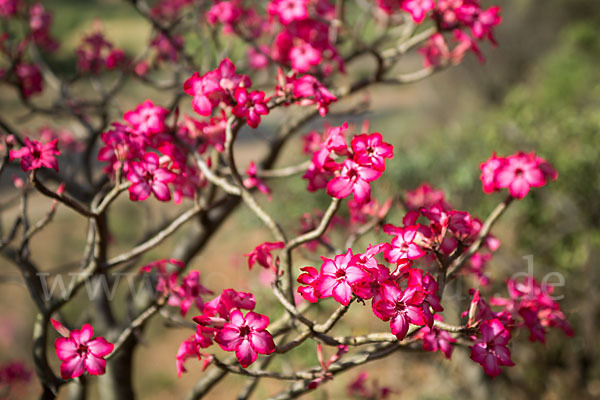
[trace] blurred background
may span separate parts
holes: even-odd
[[[373,193],[381,201],[426,182],[445,191],[448,201],[456,208],[484,218],[502,198],[500,194],[484,196],[479,179],[479,164],[494,152],[505,156],[519,150],[534,151],[552,163],[560,175],[557,180],[513,205],[492,232],[503,242],[488,267],[494,282],[484,293],[506,295],[504,279],[527,268],[526,256],[533,256],[534,276],[540,280],[551,271],[561,273],[566,283],[554,293],[565,297],[558,302],[574,328],[576,337],[568,339],[559,330],[551,330],[546,344],[529,343],[526,334],[513,339],[512,352],[516,367],[503,369],[503,374],[492,380],[485,376],[478,365],[470,361],[468,351],[457,347],[450,362],[438,354],[398,354],[345,374],[305,397],[315,399],[347,399],[346,385],[366,370],[370,383],[391,388],[391,398],[423,399],[484,398],[538,399],[600,398],[599,332],[600,328],[600,273],[596,257],[600,256],[600,2],[593,0],[496,0],[502,8],[503,22],[497,30],[498,48],[484,47],[487,62],[482,65],[470,54],[461,65],[418,83],[405,86],[379,87],[369,90],[370,109],[350,119],[358,123],[365,119],[395,147],[395,155]],[[50,61],[55,68],[74,69],[74,49],[100,18],[106,36],[118,46],[133,53],[144,47],[151,28],[126,2],[49,0],[42,3],[54,13],[53,33],[63,44]],[[206,250],[190,266],[201,271],[204,284],[216,292],[228,287],[259,292],[264,282],[255,268],[249,275],[244,254],[271,237],[254,216],[241,207],[216,235]],[[182,398],[202,373],[199,363],[188,361],[189,372],[178,380],[174,360],[179,343],[190,335],[189,330],[167,328],[159,318],[153,320],[136,355],[135,385],[141,399]],[[23,360],[30,369],[31,329],[35,309],[13,266],[0,259],[0,362]],[[32,241],[33,259],[53,273],[75,268],[85,241],[86,223],[61,207],[54,222]],[[114,255],[137,242],[145,226],[158,226],[181,209],[152,202],[133,204],[123,197],[109,218],[115,234]],[[265,207],[291,231],[301,215],[327,205],[325,193],[307,194],[304,181],[299,177],[272,185],[274,201]],[[1,86],[0,113],[20,127],[33,130],[45,125],[61,128],[61,121],[35,117],[25,121],[16,119],[26,114],[9,88]],[[372,329],[386,330],[386,325],[355,306],[348,319],[354,323],[339,326],[338,334],[362,334]],[[240,166],[259,158],[265,148],[265,141],[245,132],[240,152]],[[274,365],[282,369],[317,363],[313,342],[294,351],[288,365]],[[160,104],[160,92],[131,88],[120,100],[125,109],[148,97]],[[228,383],[217,387],[207,398],[233,398],[245,379],[229,376]],[[185,237],[185,229],[144,257],[146,261],[168,257],[175,243]],[[11,390],[10,398],[37,398],[40,386],[34,381]],[[278,382],[264,381],[255,398],[263,398],[285,387]],[[285,165],[301,160],[300,139],[286,150]],[[33,199],[32,214],[42,218],[51,203],[44,198]],[[76,316],[88,305],[84,300],[68,305],[66,316]],[[418,68],[422,60],[417,53],[400,66],[408,71]],[[13,200],[14,190],[6,183],[2,188],[2,206]],[[259,299],[258,312],[268,313],[272,298]],[[370,67],[367,60],[348,73],[357,74]],[[345,118],[336,119],[336,107],[327,122],[339,125]],[[323,120],[318,120],[304,130],[323,129]],[[364,250],[371,238],[365,236],[355,247]],[[10,223],[12,213],[2,210],[2,223]],[[399,224],[402,216],[392,211],[390,222]],[[19,174],[17,167],[5,175]],[[308,255],[302,266],[311,264]],[[266,119],[273,127],[278,121]]]

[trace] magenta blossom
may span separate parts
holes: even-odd
[[[511,359],[511,355],[507,345],[511,337],[509,332],[499,319],[491,319],[482,323],[480,327],[481,337],[475,339],[475,343],[471,348],[471,359],[480,364],[488,376],[495,377],[501,373],[500,366],[513,366],[514,364]]]
[[[540,187],[546,184],[546,177],[540,168],[538,162],[532,154],[528,155],[524,153],[518,153],[507,158],[504,166],[499,171],[496,176],[496,183],[498,188],[508,188],[511,196],[521,199],[525,197],[529,191],[531,187]]]
[[[422,309],[423,293],[413,287],[409,287],[403,291],[396,285],[389,284],[382,287],[382,299],[378,301],[374,306],[384,321],[390,320],[390,325],[391,331],[400,341],[406,336],[410,324],[419,325],[425,325],[426,321]]]
[[[245,255],[248,259],[248,266],[250,270],[256,262],[257,263],[267,269],[271,269],[275,271],[276,267],[273,263],[273,258],[270,252],[276,249],[283,249],[286,245],[282,242],[265,242],[256,247],[253,251]]]
[[[292,48],[289,54],[291,60],[292,68],[297,71],[301,73],[305,73],[311,70],[311,68],[320,64],[322,59],[321,55],[321,51],[312,46],[310,43],[303,42],[298,45],[293,47]]]
[[[19,63],[15,68],[15,74],[17,78],[17,82],[23,97],[28,98],[32,95],[43,92],[43,78],[39,68],[35,64],[27,63]]]
[[[391,242],[391,248],[387,250],[384,254],[386,260],[391,263],[397,263],[404,259],[415,260],[425,255],[425,253],[415,242],[418,232],[416,226],[410,226],[402,228],[396,228],[391,225],[387,225],[383,227],[386,233],[395,235]]]
[[[503,158],[496,157],[496,153],[494,152],[491,158],[484,162],[480,166],[481,171],[480,180],[481,178],[484,193],[491,193],[498,189],[496,185],[496,176],[499,170],[503,167],[505,159]]]
[[[450,359],[453,351],[453,344],[457,341],[451,337],[449,333],[434,326],[431,327],[427,326],[423,326],[415,336],[415,338],[421,339],[423,343],[423,350],[425,351],[432,352],[441,351],[447,359]],[[434,315],[435,319],[443,322],[443,318],[438,315]]]
[[[239,87],[249,87],[251,84],[250,78],[244,75],[236,74],[236,67],[229,59],[225,58],[220,64],[218,68],[208,72],[201,76],[196,71],[184,84],[184,92],[193,96],[193,106],[194,110],[201,115],[207,116],[211,114],[214,108],[222,101],[228,104],[232,104],[234,90]]]
[[[223,328],[218,331],[215,337],[215,341],[226,351],[235,351],[237,359],[244,368],[256,361],[258,354],[272,354],[275,350],[275,346],[272,336],[266,329],[269,324],[269,319],[267,316],[250,311],[244,316],[241,311],[236,309],[231,312],[231,322],[224,324]]]
[[[246,118],[247,124],[253,128],[257,128],[261,120],[261,115],[266,115],[270,112],[266,104],[269,99],[265,99],[265,93],[262,91],[253,91],[249,93],[246,88],[238,87],[235,91],[234,95],[237,105],[233,108],[232,113],[239,118]]]
[[[321,274],[319,291],[321,299],[333,296],[335,300],[344,305],[348,305],[352,296],[352,285],[356,284],[363,280],[368,279],[370,275],[352,262],[353,254],[352,249],[348,249],[347,254],[336,255],[333,260],[323,257],[321,257],[324,262],[321,268]]]
[[[346,159],[338,176],[330,180],[327,186],[327,192],[330,196],[338,198],[344,198],[353,192],[354,199],[361,204],[368,203],[370,200],[371,187],[369,182],[376,180],[381,176],[381,171],[366,165],[361,165],[350,159]]]
[[[25,145],[18,150],[10,150],[10,160],[21,159],[21,169],[26,172],[42,168],[52,168],[58,172],[58,165],[55,156],[61,154],[57,147],[58,138],[47,143],[43,144],[35,140],[31,140],[27,137],[24,138]]]
[[[317,79],[310,75],[306,75],[298,79],[293,82],[293,96],[300,100],[300,104],[303,105],[317,104],[317,107],[321,116],[325,116],[327,114],[329,105],[333,102],[337,101],[337,99],[333,94],[329,92],[325,86],[320,83]]]
[[[182,284],[171,289],[171,294],[168,300],[168,304],[172,306],[179,307],[182,316],[186,315],[190,307],[194,304],[201,312],[204,307],[204,302],[201,295],[211,294],[214,293],[200,283],[200,272],[196,270],[191,270],[189,274],[182,279]]]
[[[269,14],[277,16],[282,24],[287,25],[294,21],[298,21],[308,19],[309,15],[308,10],[308,0],[273,0],[268,4],[267,10]]]
[[[402,3],[402,9],[410,13],[414,21],[418,24],[422,23],[428,13],[435,8],[435,4],[434,0],[404,0]]]
[[[129,111],[124,114],[124,119],[140,134],[149,137],[165,131],[165,119],[168,114],[168,110],[159,106],[155,106],[151,100],[145,100],[142,104],[138,105],[134,111]]]
[[[243,181],[243,185],[248,189],[255,187],[262,193],[266,194],[271,201],[271,191],[265,182],[257,176],[257,168],[255,162],[251,161],[246,171],[247,177]]]
[[[304,272],[298,277],[297,281],[302,284],[307,286],[299,286],[296,291],[306,300],[312,303],[316,303],[320,295],[319,291],[320,283],[320,275],[317,269],[313,267],[307,266],[300,269]]]
[[[76,330],[70,331],[56,320],[51,319],[52,324],[59,333],[64,336],[56,339],[55,344],[56,352],[58,357],[62,362],[60,367],[61,377],[64,379],[72,379],[80,376],[86,371],[92,375],[101,375],[105,373],[106,362],[104,358],[113,351],[114,345],[108,342],[102,337],[91,339],[93,335],[93,328],[88,324],[84,324],[80,330]]]
[[[352,140],[351,144],[354,155],[354,160],[361,165],[370,165],[374,168],[381,171],[385,171],[385,158],[391,159],[393,156],[393,146],[383,141],[380,133],[376,132],[371,134],[363,134],[355,136]]]
[[[159,158],[157,154],[148,152],[144,156],[144,161],[134,161],[129,164],[131,168],[126,178],[133,184],[129,188],[130,199],[133,201],[142,201],[148,198],[152,192],[159,201],[170,201],[171,195],[168,183],[173,182],[177,176],[166,168],[160,167]]]

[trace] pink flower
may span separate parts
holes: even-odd
[[[184,41],[183,37],[176,35],[172,35],[170,40],[163,34],[159,32],[150,43],[150,46],[154,48],[156,53],[156,62],[164,61],[169,62],[177,62],[179,57],[179,52],[183,51],[184,45]]]
[[[155,106],[151,100],[145,100],[142,104],[138,105],[134,111],[128,111],[124,114],[124,118],[139,134],[150,137],[156,134],[164,132],[166,130],[165,123],[165,119],[169,112],[164,108],[159,106]]]
[[[28,98],[37,93],[41,93],[43,90],[43,80],[42,75],[39,69],[35,64],[27,63],[20,63],[15,67],[15,72],[17,79],[17,83],[24,98]]]
[[[293,69],[301,73],[305,73],[311,70],[312,67],[320,64],[322,58],[320,51],[309,44],[309,43],[303,42],[291,48],[289,55],[291,59],[291,64]]]
[[[404,259],[415,260],[425,255],[425,253],[415,242],[418,232],[416,226],[410,226],[402,228],[396,228],[391,225],[387,225],[383,227],[386,233],[395,235],[391,242],[391,248],[384,253],[384,256],[387,261],[391,263],[397,263]]]
[[[443,35],[440,33],[436,33],[430,37],[423,47],[418,50],[424,57],[424,66],[427,68],[432,67],[434,68],[439,66],[446,62],[450,57],[450,52],[447,45]]]
[[[300,104],[303,105],[317,104],[317,107],[321,116],[325,116],[327,114],[329,105],[333,102],[337,101],[337,98],[326,89],[317,79],[310,75],[306,75],[301,78],[294,81],[293,84],[293,95],[300,100]]]
[[[168,304],[171,306],[180,307],[181,316],[185,316],[192,304],[195,304],[198,310],[202,311],[204,307],[204,302],[201,295],[211,294],[214,293],[200,283],[200,273],[196,270],[191,270],[188,275],[183,278],[180,286],[172,288],[171,293],[168,299]]]
[[[206,14],[206,18],[210,25],[215,25],[219,22],[228,26],[227,31],[232,28],[231,26],[239,21],[239,20],[242,15],[243,11],[240,7],[238,1],[221,1],[215,3]]]
[[[4,18],[6,18],[11,17],[16,15],[22,5],[21,0],[0,0],[0,16]]]
[[[435,4],[434,0],[404,0],[402,3],[402,9],[410,13],[414,21],[418,24],[422,23],[427,13],[435,8]]]
[[[222,318],[229,320],[231,311],[237,309],[253,310],[256,304],[255,296],[252,293],[238,292],[233,289],[225,289],[220,295],[205,304],[203,314],[208,315],[218,315]]]
[[[299,286],[296,291],[306,300],[312,303],[316,303],[320,295],[319,291],[320,285],[320,275],[318,271],[313,267],[307,266],[300,269],[304,272],[298,277],[297,281],[302,284],[307,286]]]
[[[279,19],[282,24],[286,25],[296,20],[303,20],[309,17],[307,6],[307,0],[272,0],[267,7],[267,10],[269,14],[278,16]]]
[[[486,10],[479,13],[476,19],[473,23],[471,27],[472,32],[475,37],[479,39],[483,39],[488,38],[492,44],[496,44],[492,31],[493,27],[501,23],[502,19],[499,15],[501,8],[498,6],[494,6]]]
[[[222,101],[228,104],[232,103],[234,91],[238,87],[249,87],[251,84],[250,78],[244,75],[236,74],[236,67],[229,59],[224,58],[217,69],[210,71],[201,76],[196,71],[184,84],[184,92],[194,97],[192,102],[194,110],[201,115],[207,116],[211,114],[213,109]]]
[[[257,171],[256,164],[251,161],[246,171],[247,176],[243,182],[244,187],[248,189],[255,187],[262,193],[266,194],[271,201],[271,191],[264,181],[257,177]]]
[[[45,9],[41,3],[36,3],[31,6],[29,10],[30,17],[29,24],[33,38],[36,44],[47,51],[53,51],[58,48],[58,44],[50,35],[50,30],[52,22],[52,14],[45,10]]]
[[[434,326],[432,327],[424,326],[419,331],[415,337],[421,339],[423,343],[423,350],[425,351],[432,352],[441,351],[447,359],[450,359],[453,351],[453,344],[457,341],[451,337],[449,333]],[[434,318],[443,322],[442,316],[435,315]]]
[[[232,113],[239,118],[246,118],[247,124],[253,128],[256,128],[260,123],[261,119],[261,115],[268,115],[269,110],[266,104],[265,93],[262,91],[253,91],[249,93],[244,87],[238,87],[235,91],[234,95],[237,105],[233,108]]]
[[[484,162],[480,164],[481,173],[480,178],[482,182],[483,188],[484,193],[491,193],[496,190],[499,190],[496,184],[496,176],[498,172],[504,165],[505,159],[503,158],[496,157],[496,153],[494,152],[491,158]]]
[[[344,305],[348,305],[352,296],[352,285],[356,284],[365,279],[369,279],[369,274],[365,271],[351,262],[353,256],[351,248],[344,255],[336,255],[333,260],[323,257],[321,257],[324,262],[321,267],[321,274],[319,290],[320,297],[324,298],[333,296],[335,300]]]
[[[93,335],[93,328],[88,324],[84,324],[80,330],[76,330],[70,331],[56,320],[51,319],[52,324],[59,333],[64,336],[56,339],[55,343],[56,353],[58,357],[62,362],[60,368],[61,375],[63,379],[72,379],[80,376],[86,371],[92,375],[101,375],[105,373],[106,362],[103,358],[112,352],[114,345],[108,342],[102,337],[91,339]]]
[[[269,58],[268,56],[269,52],[269,48],[264,45],[260,45],[257,50],[255,47],[249,47],[247,51],[248,64],[252,69],[259,70],[266,68],[269,64]]]
[[[282,242],[265,242],[256,247],[253,251],[245,255],[248,259],[248,266],[250,270],[256,262],[257,263],[267,269],[271,269],[276,270],[271,252],[276,249],[283,249],[286,245]]]
[[[197,330],[196,333],[186,340],[181,343],[176,355],[176,365],[178,378],[187,371],[185,367],[185,363],[187,359],[195,357],[199,360],[203,360],[203,370],[206,369],[212,360],[212,355],[205,354],[200,351],[200,348],[204,348],[209,346],[212,344],[212,340],[206,341],[202,329],[205,327],[197,326]]]
[[[126,178],[133,184],[129,187],[130,200],[135,201],[142,201],[146,199],[153,193],[156,198],[161,201],[170,201],[171,195],[168,183],[172,182],[177,175],[165,168],[160,167],[159,158],[157,154],[149,152],[144,155],[143,161],[134,161],[129,164],[131,168]]]
[[[80,71],[85,72],[90,72],[93,74],[98,74],[106,65],[106,59],[113,50],[113,45],[106,40],[102,32],[98,31],[96,32],[84,37],[80,46],[76,49],[77,59],[77,65]]]
[[[406,336],[410,324],[421,325],[425,325],[426,323],[421,304],[423,301],[423,293],[418,291],[417,288],[409,287],[403,291],[396,285],[389,284],[382,287],[382,299],[377,302],[374,307],[378,312],[384,321],[390,320],[390,325],[391,331],[400,341]]]
[[[380,133],[376,132],[371,134],[362,134],[353,137],[351,144],[354,155],[354,160],[361,165],[370,165],[374,168],[381,171],[385,171],[385,158],[391,159],[393,156],[393,146],[383,141]]]
[[[346,159],[338,176],[330,180],[327,186],[327,192],[330,196],[338,198],[344,198],[353,192],[354,199],[361,204],[368,203],[370,200],[371,187],[369,182],[376,180],[381,176],[381,171],[366,165],[361,165],[350,159]]]
[[[496,176],[496,183],[498,188],[508,188],[511,195],[516,198],[521,199],[525,197],[529,191],[531,187],[540,187],[546,184],[546,177],[539,167],[539,163],[533,154],[518,153],[508,157],[504,165],[498,172]]]
[[[418,210],[422,208],[429,208],[435,206],[447,207],[448,206],[445,199],[444,191],[435,189],[427,183],[423,183],[412,191],[407,190],[404,194],[404,205],[409,210]]]
[[[58,172],[58,164],[55,156],[61,154],[57,147],[58,138],[47,143],[43,144],[35,140],[31,140],[27,137],[24,138],[25,145],[18,150],[10,150],[10,161],[17,159],[21,159],[21,169],[26,172],[42,168],[52,168]]]
[[[478,46],[476,41],[470,36],[461,30],[459,29],[453,29],[453,36],[454,40],[458,43],[451,53],[451,60],[453,64],[457,64],[461,62],[466,52],[470,50],[477,56],[480,63],[484,63],[485,60]]]
[[[507,345],[511,337],[509,332],[499,319],[492,319],[484,322],[480,325],[481,336],[475,339],[475,343],[471,348],[471,359],[480,364],[488,376],[495,377],[501,373],[500,366],[513,366],[514,364],[511,359],[511,355]]]
[[[226,351],[235,351],[237,359],[243,368],[247,367],[257,359],[258,354],[272,354],[275,350],[275,346],[272,336],[266,329],[269,324],[269,319],[267,316],[250,311],[244,316],[241,311],[236,309],[231,312],[231,322],[224,324],[223,328],[218,331],[215,337],[215,341]]]

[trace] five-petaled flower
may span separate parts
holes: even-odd
[[[261,115],[268,115],[269,110],[266,104],[269,98],[265,99],[265,93],[262,91],[256,91],[248,92],[246,88],[242,87],[238,87],[235,91],[234,95],[237,105],[233,108],[232,113],[239,118],[246,118],[247,124],[253,128],[257,128],[261,121]]]
[[[514,364],[511,359],[511,355],[507,345],[511,337],[510,333],[505,327],[499,319],[491,319],[482,323],[480,327],[481,336],[475,339],[475,343],[471,348],[471,358],[482,366],[487,375],[494,377],[501,373],[500,366],[513,366]]]
[[[88,324],[84,324],[80,330],[74,330],[70,331],[56,320],[50,319],[56,330],[63,336],[56,339],[55,343],[56,353],[58,357],[62,362],[60,367],[61,377],[64,379],[72,379],[80,376],[86,371],[91,375],[101,375],[105,373],[106,361],[104,358],[113,351],[114,345],[102,337],[92,339],[93,333],[93,328]]]
[[[31,140],[25,136],[24,141],[25,145],[18,150],[10,150],[10,160],[21,159],[21,169],[26,172],[44,167],[47,168],[52,168],[58,171],[58,165],[55,156],[61,154],[57,147],[58,138],[47,143],[43,144],[35,140]]]
[[[421,305],[423,301],[423,293],[419,291],[414,287],[410,287],[403,291],[397,285],[384,285],[382,289],[382,299],[377,302],[374,306],[382,317],[384,321],[390,320],[390,325],[391,331],[400,341],[406,336],[410,323],[417,325],[425,325],[426,321]]]
[[[256,361],[258,354],[272,354],[275,350],[275,346],[272,336],[266,329],[269,324],[269,319],[267,316],[250,311],[244,316],[240,310],[236,309],[231,312],[231,322],[224,324],[222,329],[218,331],[215,337],[215,341],[226,351],[235,351],[237,359],[244,368]]]
[[[172,198],[168,184],[177,178],[174,173],[165,168],[160,166],[158,154],[149,152],[144,155],[144,161],[134,161],[130,163],[130,170],[126,177],[132,184],[129,188],[130,199],[133,201],[142,201],[148,198],[152,192],[159,201],[168,201]]]
[[[333,296],[335,300],[344,305],[348,305],[352,296],[352,285],[356,284],[365,279],[369,279],[369,274],[361,268],[352,262],[353,254],[352,249],[348,249],[346,254],[336,255],[333,260],[322,257],[323,263],[321,270],[321,274],[319,291],[322,298]]]
[[[370,199],[371,189],[370,182],[378,179],[381,175],[381,171],[374,168],[368,165],[362,165],[350,159],[346,159],[338,176],[330,180],[327,186],[327,192],[330,196],[338,198],[346,198],[351,192],[355,200],[361,204],[369,203]]]

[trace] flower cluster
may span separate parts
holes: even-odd
[[[427,325],[431,327],[433,323],[433,312],[443,311],[437,295],[438,287],[436,280],[428,273],[416,268],[405,269],[393,274],[388,267],[377,262],[376,255],[390,249],[389,242],[375,246],[370,246],[364,254],[354,254],[350,248],[345,254],[338,255],[331,259],[322,257],[323,261],[320,272],[312,267],[304,267],[297,281],[306,286],[299,286],[298,291],[302,297],[310,302],[315,302],[319,299],[332,297],[342,305],[348,305],[354,295],[363,300],[372,299],[372,310],[377,317],[385,321],[390,321],[391,332],[401,341],[406,335],[410,324],[422,326]]]
[[[371,199],[371,182],[379,178],[385,169],[385,159],[393,157],[393,147],[383,141],[380,133],[354,135],[349,147],[345,137],[349,125],[345,123],[341,126],[327,129],[322,140],[312,133],[308,134],[312,143],[304,148],[317,148],[312,157],[312,162],[303,177],[309,181],[308,190],[313,191],[326,187],[328,195],[342,199],[352,194],[357,206],[369,203]],[[337,157],[346,157],[343,162],[336,162]]]
[[[139,271],[145,273],[151,273],[155,271],[157,280],[155,288],[157,293],[160,297],[166,298],[168,305],[180,308],[180,312],[182,316],[186,315],[192,305],[195,305],[199,311],[203,311],[205,302],[201,296],[212,294],[212,292],[200,283],[200,272],[196,270],[192,270],[185,276],[181,278],[181,273],[185,265],[181,261],[173,259],[162,259],[143,266]]]
[[[510,279],[507,285],[510,298],[508,299],[497,297],[493,297],[489,302],[495,306],[501,306],[511,313],[517,327],[526,327],[530,333],[529,340],[533,342],[538,341],[545,343],[545,336],[549,327],[556,327],[560,329],[568,336],[573,336],[574,332],[560,308],[557,302],[553,299],[552,294],[554,290],[553,286],[537,282],[533,276],[527,276],[522,282],[515,279]]]
[[[414,21],[419,24],[427,18],[432,19],[439,29],[419,51],[424,57],[425,67],[435,67],[449,62],[456,64],[460,62],[468,50],[476,54],[480,61],[485,61],[479,48],[478,41],[489,40],[495,47],[496,43],[493,33],[493,28],[501,23],[500,7],[494,6],[487,9],[482,8],[479,0],[379,0],[378,5],[389,14],[402,10],[410,13]],[[450,32],[455,46],[450,51],[444,32]]]
[[[410,211],[403,218],[403,226],[385,225],[383,230],[394,237],[390,243],[389,249],[385,251],[384,256],[388,262],[397,264],[399,269],[411,265],[413,261],[424,257],[432,261],[436,258],[442,258],[446,260],[454,256],[456,252],[468,247],[478,238],[482,225],[482,221],[465,211],[456,210],[446,201],[444,193],[431,187],[427,184],[423,184],[413,191],[406,191],[404,203]],[[484,270],[484,265],[489,259],[490,255],[483,252],[484,248],[493,253],[500,245],[499,240],[489,233],[483,240],[483,246],[469,261],[472,266],[470,271],[476,274],[481,281],[485,281]]]
[[[99,30],[84,37],[80,45],[76,50],[77,60],[77,65],[80,72],[84,73],[88,72],[96,75],[105,69],[110,70],[117,68],[124,64],[125,60],[125,53],[120,49],[114,47],[104,36],[102,32]]]
[[[507,187],[511,196],[518,199],[524,198],[529,192],[531,187],[539,187],[543,186],[550,180],[555,180],[558,175],[550,163],[533,153],[519,152],[507,157],[497,157],[495,153],[488,160],[481,164],[481,179],[484,193],[491,193]]]
[[[105,145],[99,150],[98,159],[109,163],[104,171],[113,174],[121,170],[131,184],[129,187],[130,199],[134,201],[143,201],[153,194],[159,201],[168,201],[172,199],[171,188],[174,193],[174,199],[177,204],[185,197],[192,198],[205,183],[197,166],[188,162],[189,148],[173,140],[172,132],[166,122],[169,112],[164,108],[156,105],[148,99],[133,110],[124,113],[124,120],[129,124],[115,123],[109,131],[102,133],[101,138]],[[185,143],[194,142],[187,119],[176,128],[176,135]]]
[[[335,18],[335,6],[328,0],[271,0],[266,7],[267,16],[260,15],[253,7],[245,7],[243,3],[238,1],[216,1],[206,14],[207,21],[212,25],[222,24],[224,34],[233,33],[256,45],[248,52],[250,66],[263,69],[271,60],[281,65],[288,67],[299,73],[322,73],[326,75],[336,69],[343,70],[343,63],[330,34],[330,24],[326,22]]]
[[[226,289],[218,296],[205,304],[201,315],[194,317],[194,321],[198,323],[195,334],[182,343],[177,354],[177,364],[178,376],[185,372],[185,361],[191,357],[204,358],[205,362],[210,362],[210,356],[202,353],[201,349],[209,347],[215,342],[224,350],[235,352],[237,359],[244,368],[255,362],[259,354],[270,354],[276,351],[272,336],[266,329],[269,324],[269,318],[253,311],[256,304],[254,296],[249,293],[238,292],[232,289]],[[241,310],[248,310],[245,314]]]

